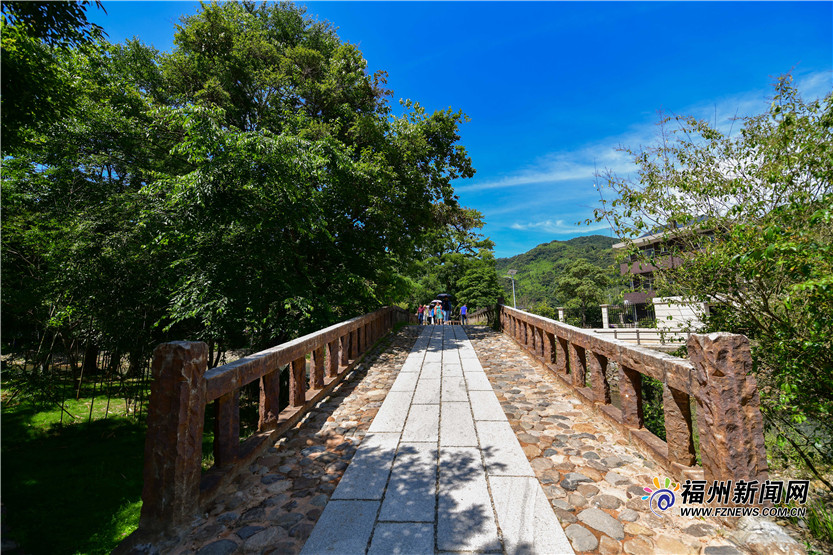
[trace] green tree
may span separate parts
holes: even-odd
[[[473,262],[463,276],[459,279],[457,294],[458,304],[465,302],[470,310],[475,310],[497,304],[498,300],[502,297],[502,291],[495,268],[494,258],[490,250],[483,250]]]
[[[429,301],[442,292],[452,294],[457,304],[465,300],[472,309],[496,303],[500,294],[492,251],[494,243],[478,232],[484,225],[480,212],[472,209],[453,210],[443,205],[437,205],[437,217],[444,225],[426,233],[419,251],[418,260],[408,272],[413,286],[410,305],[418,305]]]
[[[588,308],[604,302],[604,292],[610,283],[609,272],[583,259],[578,259],[573,262],[561,275],[556,282],[555,287],[556,294],[565,307],[579,309],[581,316],[581,324],[584,328],[587,324]]]
[[[556,309],[549,305],[546,299],[534,304],[530,307],[529,312],[548,318],[553,319],[557,319],[558,314]]]
[[[794,455],[815,473],[818,465],[833,465],[833,293],[833,263],[831,213],[833,201],[833,94],[812,102],[803,101],[786,75],[776,81],[774,99],[768,112],[741,120],[740,133],[726,134],[695,118],[678,117],[663,120],[663,142],[655,147],[631,152],[639,168],[639,179],[632,181],[609,174],[606,181],[612,195],[597,212],[597,220],[606,219],[624,240],[651,231],[665,233],[668,254],[683,260],[678,268],[661,268],[657,273],[659,291],[675,291],[692,300],[714,304],[706,329],[742,333],[750,336],[766,424],[777,438],[775,455]],[[660,255],[642,260],[662,267]],[[645,254],[631,248],[631,254]]]
[[[100,27],[87,21],[85,12],[90,2],[40,2],[6,1],[2,3],[2,56],[0,62],[2,77],[2,142],[4,155],[14,151],[22,140],[20,134],[30,129],[54,122],[75,108],[71,74],[59,61],[58,52],[73,47],[86,47],[102,34]],[[96,7],[104,9],[97,0]]]
[[[20,126],[21,146],[3,164],[3,337],[18,345],[91,343],[125,354],[172,336],[207,340],[215,349],[214,363],[225,349],[263,347],[407,297],[410,284],[402,272],[420,256],[426,235],[464,216],[453,193],[452,181],[475,172],[456,131],[466,116],[448,109],[429,114],[415,102],[406,102],[403,117],[391,117],[382,74],[368,75],[359,50],[340,41],[329,24],[317,22],[292,5],[208,4],[178,27],[173,52],[161,54],[135,41],[116,46],[100,41],[86,48],[58,48],[52,55],[67,75],[78,109]]]

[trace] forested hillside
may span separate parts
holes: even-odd
[[[508,269],[518,270],[515,279],[517,305],[529,308],[545,302],[552,307],[568,305],[570,300],[559,295],[558,286],[559,282],[570,268],[578,261],[583,259],[593,266],[603,270],[603,274],[609,278],[609,285],[600,287],[606,302],[613,301],[621,288],[618,284],[618,272],[615,267],[615,255],[611,247],[618,239],[599,235],[593,235],[562,241],[556,240],[539,245],[527,252],[508,258],[500,258],[496,260],[498,275],[505,276]],[[512,287],[510,279],[503,279],[502,284],[507,301],[511,303]]]

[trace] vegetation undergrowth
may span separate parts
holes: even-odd
[[[108,553],[137,527],[141,505],[142,474],[145,430],[144,420],[111,415],[107,418],[60,425],[60,406],[36,406],[29,402],[3,403],[2,414],[3,500],[7,513],[4,517],[9,537],[31,554]],[[70,413],[88,411],[89,399],[67,402],[65,407]],[[94,406],[106,407],[106,394],[95,398]]]
[[[807,514],[805,521],[813,536],[833,546],[833,510],[829,507],[820,499],[810,501],[807,505]]]

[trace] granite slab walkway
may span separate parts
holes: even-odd
[[[363,439],[305,544],[301,554],[336,553],[340,554],[499,553],[567,554],[574,553],[510,425],[464,329],[459,326],[425,326]]]

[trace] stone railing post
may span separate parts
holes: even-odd
[[[566,339],[556,336],[555,339],[556,360],[555,362],[558,373],[565,377],[570,370],[569,357],[569,345]]]
[[[603,304],[605,305],[601,305],[602,315],[602,327],[607,330],[610,326],[609,319],[609,309],[610,305]]]
[[[326,346],[322,344],[312,352],[311,363],[311,389],[322,389],[324,386],[324,377],[326,357]]]
[[[753,480],[766,481],[768,470],[764,440],[762,417],[756,379],[752,374],[752,362],[749,341],[745,336],[726,333],[713,333],[707,335],[691,334],[687,343],[690,359],[693,365],[693,389],[697,407],[696,417],[699,434],[701,458],[706,480]]]
[[[565,320],[564,309],[565,311],[564,307],[557,307],[558,315],[558,320],[562,322],[566,321]]]
[[[606,374],[608,363],[607,357],[591,351],[586,358],[588,368],[590,372],[590,378],[595,402],[603,404],[610,404],[611,400],[610,389]]]
[[[693,466],[696,461],[696,454],[692,432],[692,421],[690,405],[690,397],[686,394],[663,383],[663,402],[666,433],[666,440],[668,448],[668,461],[686,466]]]
[[[340,360],[341,366],[346,366],[349,364],[350,346],[350,341],[351,335],[349,332],[340,337]]]
[[[339,340],[335,339],[327,344],[326,364],[327,374],[327,378],[337,378],[340,358],[339,357]]]
[[[587,365],[586,358],[586,353],[585,349],[570,342],[569,346],[570,366],[572,377],[572,383],[574,387],[581,388],[586,387],[586,369]]]
[[[306,373],[306,357],[302,356],[292,361],[290,365],[289,384],[290,405],[293,407],[302,407],[306,400],[305,395],[307,390]]]
[[[621,398],[622,421],[625,426],[636,429],[644,428],[644,418],[642,392],[642,375],[637,371],[621,364],[619,366],[619,387]]]
[[[207,366],[208,346],[202,342],[172,342],[159,345],[154,351],[152,365],[153,379],[147,421],[147,427],[140,527],[150,533],[163,532],[190,521],[198,509],[199,489],[201,474],[202,446],[206,392],[205,373]]]

